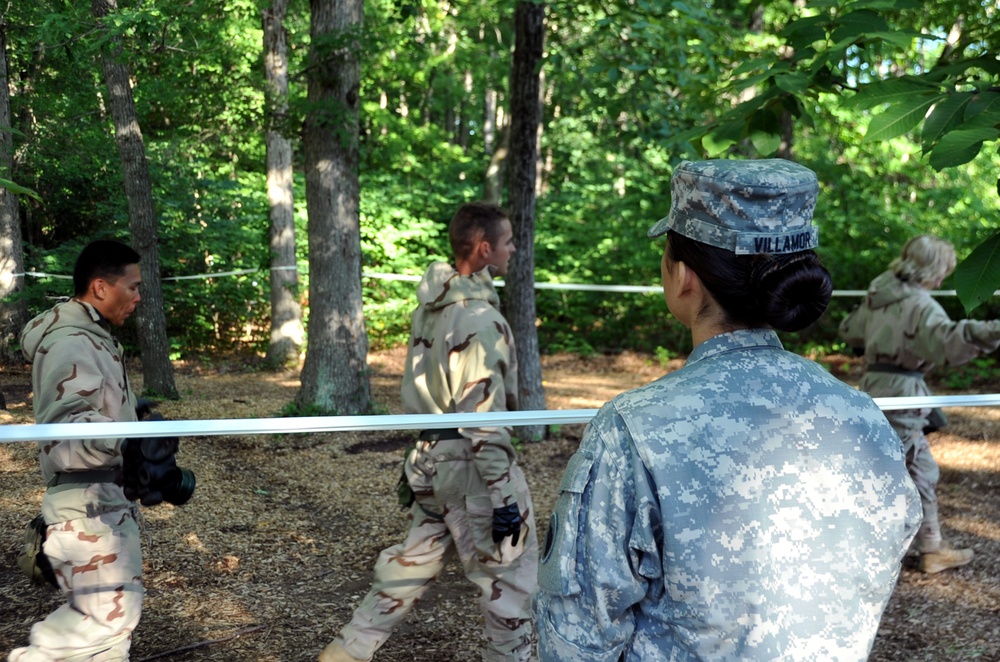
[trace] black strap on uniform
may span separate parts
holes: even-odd
[[[122,474],[120,469],[106,469],[104,470],[93,470],[66,472],[59,472],[51,482],[49,487],[65,484],[71,484],[114,483],[120,485],[122,484]]]
[[[434,441],[456,439],[462,439],[463,437],[457,428],[452,428],[450,429],[442,429],[422,430],[419,434],[419,440],[424,441]]]
[[[869,372],[876,372],[894,374],[923,379],[924,375],[921,371],[910,370],[904,369],[890,364],[874,363],[867,366],[866,369]]]

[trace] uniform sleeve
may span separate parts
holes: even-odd
[[[1000,344],[1000,321],[995,320],[989,321],[966,320],[952,321],[940,305],[933,301],[922,311],[917,332],[913,341],[912,351],[930,361],[949,366],[959,366],[979,356],[996,350]]]
[[[450,351],[449,370],[454,391],[455,411],[459,413],[506,411],[516,402],[516,373],[513,369],[514,361],[514,349],[509,329],[505,323],[490,323],[487,327],[472,334],[458,347]],[[510,479],[510,469],[514,456],[509,427],[461,428],[461,433],[470,440],[477,469],[489,488],[493,507],[498,508],[515,502],[515,486]]]
[[[39,373],[35,382],[34,405],[37,423],[64,423],[111,422],[120,419],[123,397],[127,403],[127,397],[117,383],[110,383],[99,367],[92,341],[83,336],[66,338],[56,342],[46,353],[37,355],[35,370]],[[38,444],[54,471],[98,469],[119,464],[121,439],[81,440],[69,439]]]
[[[610,452],[600,419],[608,420],[600,414],[587,431],[578,451],[571,459],[560,485],[560,494],[549,524],[539,570],[539,588],[533,603],[540,659],[567,662],[614,661],[619,659],[631,640],[635,629],[634,608],[646,594],[648,580],[640,574],[648,564],[642,540],[652,541],[651,527],[639,521],[632,481],[623,470],[628,464],[618,452]]]
[[[859,305],[855,307],[841,323],[839,327],[839,335],[852,349],[857,348],[864,348],[866,339],[865,333],[867,302],[867,298],[864,298]]]

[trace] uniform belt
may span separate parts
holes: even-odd
[[[888,364],[878,363],[873,363],[866,367],[867,371],[902,375],[910,377],[923,379],[924,375],[921,371],[909,370]]]
[[[104,470],[93,470],[66,472],[60,472],[56,474],[54,480],[50,483],[52,487],[64,484],[76,484],[83,483],[87,484],[98,483],[113,483],[118,485],[122,485],[122,474],[120,469],[108,469]]]
[[[422,430],[419,434],[419,441],[434,441],[456,439],[460,439],[464,438],[456,427],[451,429],[442,429]]]

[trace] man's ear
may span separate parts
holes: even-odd
[[[488,264],[493,250],[488,241],[482,240],[477,242],[473,251],[471,261],[473,264],[473,270],[478,271]]]
[[[97,300],[102,301],[106,298],[109,285],[103,278],[94,278],[89,285],[90,294]]]

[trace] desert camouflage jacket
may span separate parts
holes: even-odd
[[[73,423],[123,421],[136,421],[135,398],[128,384],[121,346],[109,331],[108,324],[96,309],[89,304],[71,299],[32,319],[21,333],[22,350],[28,361],[33,363],[32,377],[35,419],[37,423]],[[57,472],[109,469],[121,467],[121,439],[101,440],[66,439],[52,442],[39,442],[39,456],[43,480],[49,485]],[[43,501],[43,514],[48,524],[98,514],[130,506],[120,487],[112,483],[85,484],[71,483],[49,488]]]
[[[837,380],[817,364],[783,350],[775,333],[765,330],[743,330],[717,336],[698,345],[682,369],[612,400],[596,415],[565,472],[543,552],[535,610],[541,661],[733,660],[865,660],[898,575],[903,556],[921,521],[920,499],[905,467],[897,436],[871,398]]]
[[[438,262],[429,267],[417,289],[418,305],[412,316],[412,328],[402,387],[402,402],[405,413],[455,413],[517,410],[517,364],[514,342],[509,326],[499,310],[499,300],[488,268],[466,277],[447,264]],[[462,428],[459,432],[471,442],[478,471],[489,487],[494,508],[506,505],[514,496],[508,470],[516,454],[510,440],[510,428],[502,427]]]
[[[901,281],[890,270],[873,279],[862,302],[840,325],[840,334],[849,345],[864,349],[864,362],[867,367],[882,365],[925,374],[936,366],[957,366],[1000,347],[1000,321],[952,320],[926,288]],[[922,376],[867,369],[859,387],[874,397],[922,396],[930,394]],[[922,429],[928,409],[887,412],[894,424]]]

